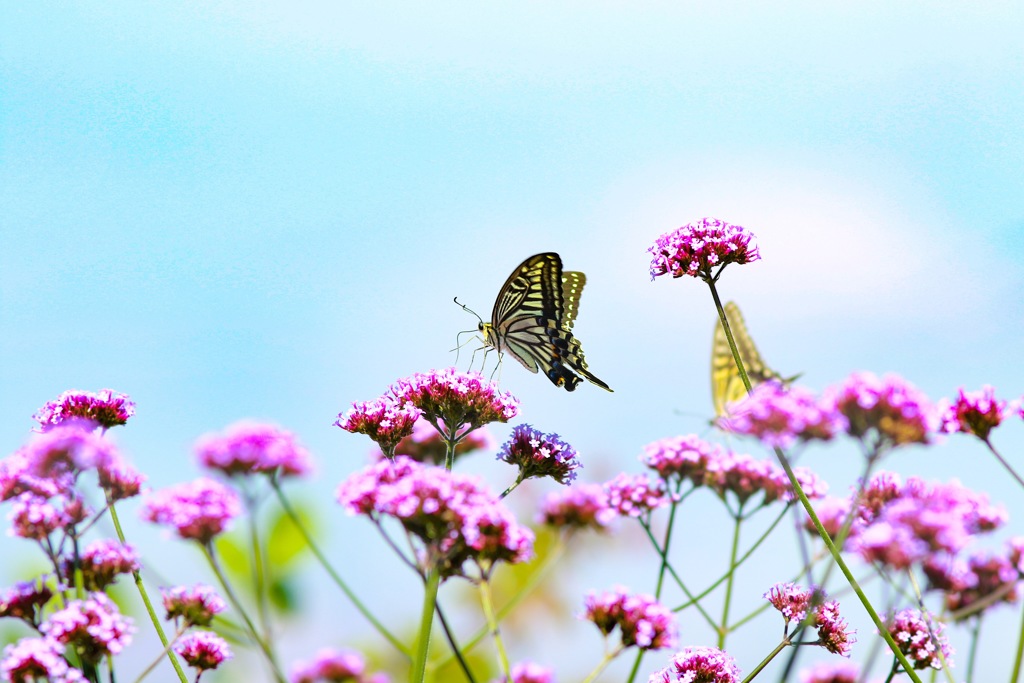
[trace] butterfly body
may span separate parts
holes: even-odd
[[[574,391],[581,377],[609,391],[613,391],[588,370],[580,344],[571,331],[579,306],[580,295],[586,282],[585,274],[573,271],[563,272],[561,260],[557,253],[546,252],[529,257],[515,269],[500,290],[495,302],[490,322],[481,322],[478,327],[485,345],[511,355],[530,371],[536,373],[542,370],[552,383],[569,391]]]
[[[727,405],[745,397],[747,392],[732,354],[723,326],[719,320],[716,325],[713,341],[711,371],[712,398],[716,415],[721,417],[727,413]],[[738,350],[752,387],[768,381],[789,382],[794,378],[784,380],[781,375],[767,366],[764,362],[752,338],[748,332],[738,305],[729,301],[724,308]]]

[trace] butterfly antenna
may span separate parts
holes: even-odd
[[[468,308],[465,304],[458,303],[457,296],[452,300],[464,310],[472,314],[477,317],[479,322],[482,324],[483,322],[479,315],[472,310]]]

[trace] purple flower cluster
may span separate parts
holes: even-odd
[[[334,424],[348,432],[365,434],[377,443],[387,457],[393,457],[395,448],[401,441],[412,433],[415,424],[423,412],[408,402],[404,402],[391,395],[385,395],[375,400],[359,403],[353,403],[353,407],[345,413],[339,415]]]
[[[711,647],[688,647],[673,656],[669,666],[651,675],[648,683],[739,683],[742,675],[733,658],[722,650]]]
[[[621,473],[604,485],[608,506],[622,516],[638,518],[647,515],[654,510],[668,505],[670,501],[669,494],[667,493],[664,480],[658,479],[653,479],[646,474],[634,474]]]
[[[944,402],[941,406],[942,432],[955,433],[959,432],[972,434],[986,441],[990,432],[1004,420],[1008,412],[1007,401],[996,399],[993,386],[985,385],[981,390],[974,392],[966,392],[960,387],[957,397],[952,403]]]
[[[510,681],[503,676],[492,683],[555,683],[555,678],[551,669],[532,662],[522,662],[512,666],[510,671],[511,677]]]
[[[161,589],[162,598],[167,620],[180,620],[184,627],[195,626],[209,626],[216,615],[222,613],[226,608],[226,603],[216,592],[212,587],[204,584],[197,584],[191,587],[178,586],[167,589]]]
[[[798,623],[806,619],[809,611],[813,610],[813,618],[809,624],[817,628],[818,638],[817,643],[830,652],[844,656],[849,656],[851,647],[855,640],[845,620],[839,615],[838,602],[825,600],[814,604],[814,591],[797,586],[791,583],[777,583],[763,596],[783,615],[788,633],[788,627],[791,622]],[[823,594],[818,597],[823,600]]]
[[[1016,602],[1019,597],[1018,586],[1022,576],[1014,559],[1019,556],[1011,544],[1010,554],[974,553],[964,561],[946,556],[933,556],[926,559],[923,568],[929,580],[929,587],[944,591],[946,608],[951,612],[968,611],[962,616],[953,614],[958,618],[966,618],[978,613],[971,608],[975,606],[989,608],[999,604]]]
[[[832,410],[822,404],[812,391],[798,386],[787,388],[780,383],[771,381],[756,386],[750,394],[732,406],[730,416],[719,419],[718,424],[725,430],[733,433],[753,436],[769,447],[789,448],[799,441],[821,440],[828,441],[838,432],[845,428],[845,422]]]
[[[609,507],[608,495],[602,485],[594,484],[578,483],[568,489],[548,494],[542,502],[538,521],[549,526],[570,530],[588,528],[600,531],[606,529],[617,516],[616,510]]]
[[[141,510],[144,519],[159,524],[173,527],[181,538],[195,540],[206,545],[217,535],[226,530],[234,518],[241,514],[242,508],[238,494],[227,486],[213,479],[203,477],[193,481],[172,486],[152,493]]]
[[[938,426],[937,413],[927,397],[908,382],[896,375],[890,374],[879,378],[871,373],[854,373],[843,382],[825,391],[825,398],[846,420],[846,432],[861,439],[874,433],[881,443],[897,446],[914,443],[929,444]]]
[[[32,625],[38,624],[38,616],[43,606],[48,603],[53,594],[49,587],[39,581],[18,582],[13,587],[0,591],[0,617],[7,617],[18,618]]]
[[[774,608],[782,614],[787,625],[791,622],[801,623],[807,617],[807,611],[811,604],[813,596],[813,590],[800,587],[790,582],[774,584],[762,597],[766,598]]]
[[[559,434],[545,434],[527,424],[522,424],[515,427],[509,439],[498,454],[497,459],[519,467],[518,481],[533,477],[550,477],[561,484],[567,485],[577,477],[577,469],[582,467],[574,448],[560,439]]]
[[[860,672],[859,668],[854,662],[842,661],[819,663],[808,670],[802,671],[800,677],[801,683],[857,683]]]
[[[114,603],[104,593],[93,593],[87,599],[70,601],[65,608],[53,614],[40,626],[40,630],[46,637],[70,647],[81,656],[84,661],[95,664],[108,655],[118,655],[131,641],[131,635],[134,630],[131,619],[121,615]]]
[[[290,683],[388,683],[388,678],[382,674],[367,676],[365,672],[366,666],[363,658],[359,653],[348,651],[341,651],[329,648],[319,650],[312,662],[298,662],[293,666],[290,676]]]
[[[220,471],[227,475],[276,474],[281,477],[295,476],[308,474],[312,468],[311,455],[298,441],[295,435],[274,425],[245,420],[229,425],[223,433],[203,435],[194,446],[198,462],[206,468]]]
[[[636,646],[642,650],[652,650],[673,647],[676,641],[676,629],[675,618],[671,610],[659,603],[653,596],[644,594],[630,594],[625,587],[619,586],[602,593],[589,593],[585,599],[585,611],[581,618],[593,622],[606,637],[616,628],[620,629],[622,647]]]
[[[709,280],[713,278],[712,269],[717,266],[724,266],[730,263],[743,264],[755,261],[760,258],[753,234],[740,226],[730,224],[715,218],[703,218],[660,236],[648,251],[653,255],[650,270],[652,280],[660,275],[669,274],[676,278],[686,275]]]
[[[337,500],[352,514],[363,514],[373,518],[392,517],[398,520],[409,533],[421,539],[428,551],[424,561],[439,566],[442,576],[460,574],[464,562],[472,559],[486,574],[496,561],[515,563],[526,560],[532,555],[533,534],[529,529],[518,524],[512,514],[478,477],[456,474],[442,468],[423,465],[400,455],[393,461],[378,462],[351,476],[338,487]]]
[[[951,667],[953,651],[944,634],[944,628],[942,624],[925,617],[918,610],[907,609],[896,613],[887,620],[887,630],[902,652],[916,669],[931,668],[942,669],[942,657]]]
[[[131,573],[140,569],[138,554],[132,546],[121,544],[117,539],[100,539],[89,544],[81,553],[79,564],[86,589],[98,592],[113,583],[118,575]],[[69,585],[74,583],[74,566],[72,558],[65,558],[62,567],[62,573]]]
[[[196,631],[184,635],[173,648],[184,659],[187,664],[201,672],[217,668],[222,663],[233,656],[227,642],[222,638],[210,631]]]
[[[704,485],[709,462],[722,457],[722,449],[701,439],[696,435],[690,435],[665,438],[644,446],[644,452],[640,459],[648,467],[654,470],[666,481],[675,480],[679,482],[689,480],[696,486]]]
[[[43,432],[70,420],[86,420],[104,429],[125,424],[135,413],[135,404],[128,396],[109,389],[104,389],[97,393],[77,390],[64,391],[56,400],[46,403],[33,417],[39,424]]]
[[[63,655],[65,649],[64,645],[50,638],[28,637],[5,647],[0,665],[0,679],[20,683],[29,681],[44,680],[50,683],[86,683],[86,679],[80,670],[69,667]]]
[[[418,462],[436,465],[444,465],[447,454],[447,447],[438,429],[421,417],[414,424],[411,434],[400,441],[394,451],[394,455],[405,455]],[[476,450],[496,448],[497,442],[487,427],[481,427],[464,435],[456,446],[454,452],[455,460]],[[379,449],[374,455],[374,461],[386,457]],[[442,419],[438,425],[442,431],[447,431]]]

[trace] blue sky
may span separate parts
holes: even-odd
[[[0,415],[0,448],[9,453],[24,441],[34,409],[66,388],[115,388],[136,398],[140,413],[119,440],[157,487],[194,475],[189,446],[199,435],[244,417],[272,420],[298,433],[318,457],[324,477],[311,489],[330,513],[333,484],[364,462],[366,443],[329,425],[352,401],[373,398],[399,376],[452,363],[455,334],[476,322],[450,302],[454,295],[484,315],[509,271],[530,253],[558,250],[567,268],[587,272],[588,284],[576,328],[593,371],[617,391],[562,392],[510,362],[502,371],[502,385],[523,400],[523,420],[560,434],[595,459],[593,478],[635,465],[643,443],[702,428],[709,413],[708,358],[714,315],[708,295],[698,282],[648,280],[646,248],[663,232],[708,214],[745,226],[757,234],[764,260],[725,273],[722,296],[739,301],[762,351],[773,366],[819,390],[857,369],[902,373],[934,397],[992,382],[1008,397],[1024,393],[1021,363],[1024,211],[1024,52],[1024,12],[1018,3],[738,3],[373,3],[41,3],[0,8]],[[1024,510],[985,454],[957,442],[889,466],[963,480]],[[856,468],[832,454],[810,463],[843,490]],[[1022,428],[1015,423],[1005,437],[1020,449]]]

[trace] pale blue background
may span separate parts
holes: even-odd
[[[1024,12],[1018,3],[6,3],[0,8],[0,449],[13,452],[27,436],[32,412],[68,387],[127,391],[140,405],[118,440],[157,487],[195,476],[189,446],[201,434],[246,416],[272,420],[292,430],[317,454],[321,477],[302,491],[336,528],[334,553],[365,543],[372,562],[347,564],[348,575],[381,604],[385,593],[408,598],[379,606],[393,624],[416,614],[418,591],[360,521],[343,517],[331,504],[334,484],[364,462],[368,443],[329,425],[353,401],[376,397],[394,378],[452,363],[456,332],[476,322],[450,302],[455,294],[483,315],[508,272],[528,254],[552,249],[590,278],[577,327],[592,368],[614,394],[583,385],[573,395],[509,362],[502,385],[523,400],[522,420],[561,434],[584,454],[587,479],[639,469],[634,459],[647,441],[703,427],[709,413],[708,354],[714,316],[705,287],[696,281],[648,281],[646,247],[667,230],[707,214],[747,226],[759,237],[763,261],[732,270],[722,280],[723,297],[738,300],[767,360],[818,390],[857,369],[901,372],[935,398],[990,381],[1008,398],[1022,393],[1022,233],[1024,233]],[[1020,489],[967,440],[896,456],[886,464],[901,471],[960,478],[1024,514]],[[320,644],[358,644],[363,628],[334,593],[310,606],[310,623],[293,625],[288,658],[306,656]],[[516,648],[512,654],[557,664],[562,681],[576,680],[600,654],[588,625],[569,625],[579,646]],[[595,561],[567,590],[566,601],[618,581],[650,591],[654,564]],[[715,576],[727,527],[691,525],[694,576]],[[843,492],[858,468],[852,448],[808,454],[802,458]],[[777,623],[753,629],[731,648],[748,671],[775,642]],[[186,552],[179,581],[202,575],[192,555],[138,524],[130,532],[149,555]],[[981,666],[1004,680],[1010,645],[991,624]],[[744,589],[750,605],[769,583],[786,577],[792,558],[777,556],[778,570],[753,577]],[[1018,464],[1022,445],[1020,421],[1000,431],[997,440]],[[710,642],[698,625],[685,624],[683,643]],[[871,629],[853,603],[847,610],[868,642]],[[503,489],[510,472],[476,462]],[[1004,631],[1015,633],[1018,617],[1005,608]],[[373,580],[400,582],[407,590],[386,591]]]

